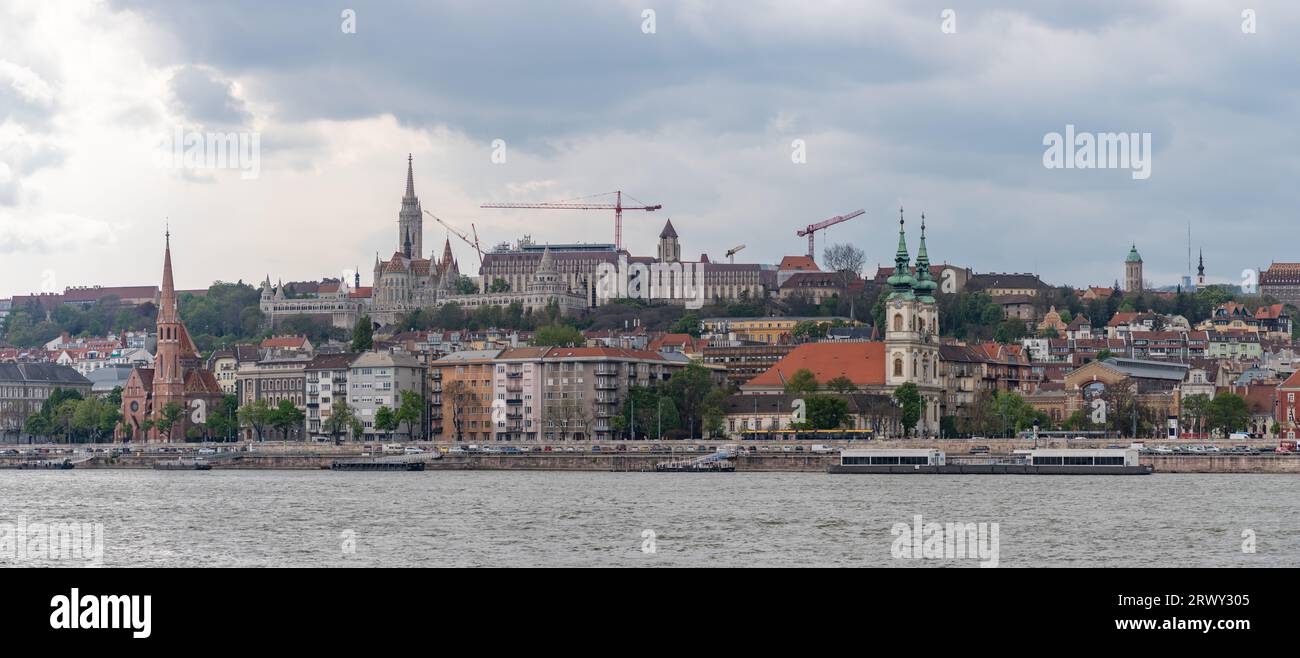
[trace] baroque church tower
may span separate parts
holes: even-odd
[[[886,382],[891,388],[910,382],[917,385],[926,401],[926,408],[916,429],[924,434],[932,434],[938,431],[942,391],[942,378],[940,373],[939,320],[938,305],[934,295],[939,286],[931,273],[925,238],[925,226],[923,214],[920,242],[915,268],[911,264],[905,236],[903,211],[900,207],[900,231],[894,271],[887,281],[892,290],[887,299],[885,323]]]

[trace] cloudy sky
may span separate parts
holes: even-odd
[[[1214,280],[1238,282],[1242,270],[1300,257],[1297,222],[1300,10],[1292,1],[1145,0],[903,1],[489,1],[316,3],[8,0],[0,5],[0,297],[76,285],[157,284],[164,224],[171,223],[178,287],[198,288],[217,280],[315,279],[360,266],[367,286],[376,252],[392,254],[407,154],[414,154],[417,192],[425,208],[495,244],[528,233],[541,242],[613,241],[613,220],[604,212],[482,210],[484,201],[553,201],[619,189],[665,210],[625,216],[624,242],[634,253],[651,254],[664,219],[671,217],[689,257],[748,244],[740,259],[768,263],[807,249],[795,228],[861,207],[867,215],[825,232],[819,243],[851,241],[867,250],[869,267],[892,261],[900,203],[912,221],[927,212],[932,257],[983,271],[1037,271],[1053,283],[1107,285],[1122,277],[1122,259],[1136,242],[1155,285],[1173,284],[1186,272],[1188,225]],[[1136,181],[1128,169],[1049,169],[1044,166],[1044,137],[1071,124],[1080,132],[1151,133],[1151,177]],[[168,161],[176,130],[187,133],[234,132],[259,138],[257,174]],[[441,245],[446,232],[429,221],[425,251]],[[464,270],[477,261],[465,244],[453,245]],[[494,140],[504,140],[506,162],[493,163]],[[806,162],[793,163],[795,139],[805,144]],[[345,8],[355,12],[355,33],[345,32]]]

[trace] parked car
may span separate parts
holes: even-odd
[[[424,450],[420,448],[416,447],[406,447],[404,450],[404,454],[410,455],[415,454],[423,454]]]

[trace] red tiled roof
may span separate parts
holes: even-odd
[[[300,348],[304,346],[307,340],[305,336],[275,336],[277,337],[268,338],[262,341],[261,348]]]
[[[619,348],[603,347],[552,347],[545,353],[544,358],[551,359],[574,358],[590,358],[595,357],[633,359],[664,360],[659,353],[642,350],[631,350]]]
[[[373,287],[358,287],[348,293],[349,298],[370,298],[372,295]]]
[[[1300,371],[1298,371],[1291,375],[1284,383],[1279,386],[1280,389],[1300,389]]]
[[[118,287],[70,288],[64,291],[63,299],[64,303],[79,302],[92,302],[110,296],[115,296],[121,299],[153,299],[159,294],[156,286],[124,286]]]
[[[811,371],[819,383],[823,384],[837,377],[845,376],[857,386],[881,385],[885,384],[886,366],[885,346],[883,342],[846,342],[842,343],[807,343],[797,347],[766,371],[750,380],[746,386],[761,386],[782,387],[796,371],[806,369]]]

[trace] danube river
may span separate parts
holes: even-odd
[[[4,544],[5,528],[55,522],[102,524],[103,566],[512,566],[976,566],[974,559],[895,559],[895,524],[931,523],[998,524],[999,566],[1294,566],[1300,559],[1299,479],[1293,475],[1012,476],[866,476],[795,473],[686,474],[486,471],[372,473],[214,470],[208,472],[132,470],[0,471],[0,565],[78,564],[77,560],[20,556]]]

